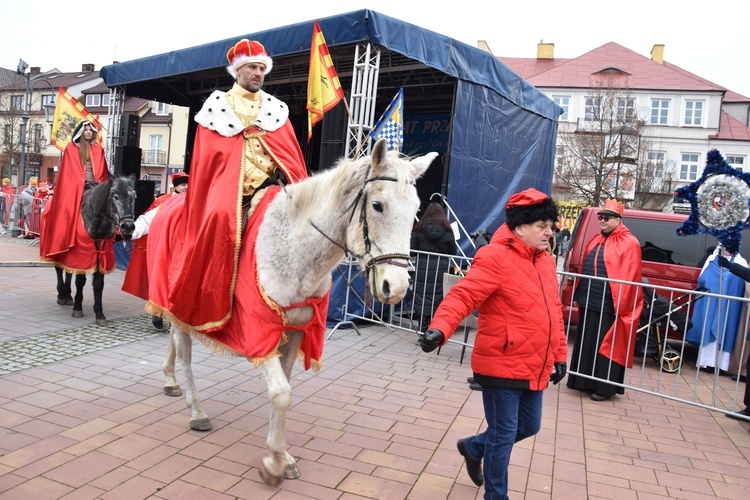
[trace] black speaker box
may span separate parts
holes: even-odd
[[[141,149],[137,147],[127,146],[117,146],[115,149],[115,174],[118,176],[125,176],[134,175],[136,179],[140,177],[141,161]]]
[[[155,198],[155,190],[156,182],[151,180],[137,180],[135,186],[136,191],[135,212],[135,216],[136,218],[142,214],[153,202]]]
[[[119,133],[120,145],[125,146],[138,147],[140,139],[140,116],[131,114],[126,114],[121,116],[120,122]]]

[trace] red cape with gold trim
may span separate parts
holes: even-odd
[[[51,261],[68,272],[81,273],[98,270],[105,273],[112,271],[116,267],[113,247],[114,237],[98,250],[84,228],[81,212],[82,199],[85,182],[84,167],[81,163],[77,144],[70,142],[64,151],[60,165],[53,195],[46,205],[42,217],[40,244],[40,256],[42,260]],[[99,183],[108,181],[109,175],[103,148],[97,144],[91,144],[90,153],[95,180]],[[97,269],[97,254],[102,258]]]
[[[130,294],[148,301],[148,294],[149,282],[147,268],[148,232],[142,236],[132,241],[132,245],[130,259],[126,270],[121,289]],[[167,193],[156,198],[144,213],[157,208],[178,196],[178,194],[171,193]]]
[[[167,311],[179,324],[188,325],[200,333],[221,329],[231,317],[234,292],[239,273],[246,272],[239,260],[241,239],[242,174],[241,169],[245,140],[242,133],[227,137],[199,125],[196,135],[190,173],[190,188],[187,192],[182,213],[172,216],[176,220],[162,221],[174,229],[170,238],[172,249],[159,242],[159,250],[153,257],[155,261],[166,265],[151,266],[151,249],[149,249],[149,279],[168,293],[154,297],[150,289],[150,312],[159,314]],[[287,120],[276,132],[268,132],[251,126],[246,133],[257,137],[276,164],[285,174],[291,184],[307,178],[306,167],[291,123]],[[163,215],[157,214],[154,223]]]
[[[641,287],[612,283],[610,287],[614,306],[616,310],[615,321],[606,334],[598,352],[602,355],[623,366],[632,369],[634,360],[636,335],[643,305],[643,291]],[[604,258],[607,278],[640,283],[642,281],[641,264],[641,249],[639,241],[624,224],[620,223],[617,227],[606,239]],[[588,255],[596,245],[605,241],[605,236],[598,235],[589,242],[584,255]]]

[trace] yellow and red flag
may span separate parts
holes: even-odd
[[[103,145],[103,140],[101,132],[101,126],[97,118],[87,111],[86,108],[63,87],[59,87],[57,98],[51,138],[54,145],[59,149],[63,151],[71,139],[76,126],[82,121],[88,121],[94,124],[98,132],[97,144]]]
[[[308,86],[307,104],[308,116],[308,142],[311,138],[313,125],[323,120],[323,114],[335,106],[345,97],[327,46],[319,24],[315,21],[312,37]]]

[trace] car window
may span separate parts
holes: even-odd
[[[624,217],[623,222],[638,239],[642,249],[642,260],[648,261],[691,266],[697,266],[705,254],[705,239],[704,235],[684,236],[677,236],[676,231],[678,224],[673,222],[639,219]]]

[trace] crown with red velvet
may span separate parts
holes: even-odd
[[[235,44],[227,53],[227,59],[229,63],[227,70],[236,80],[237,76],[237,70],[243,65],[254,62],[264,64],[265,68],[264,74],[268,74],[271,70],[273,65],[272,59],[268,55],[263,45],[259,42],[246,39],[242,39]]]
[[[599,212],[599,214],[613,216],[621,218],[623,213],[624,207],[622,202],[611,199],[607,199],[604,203],[602,208]]]

